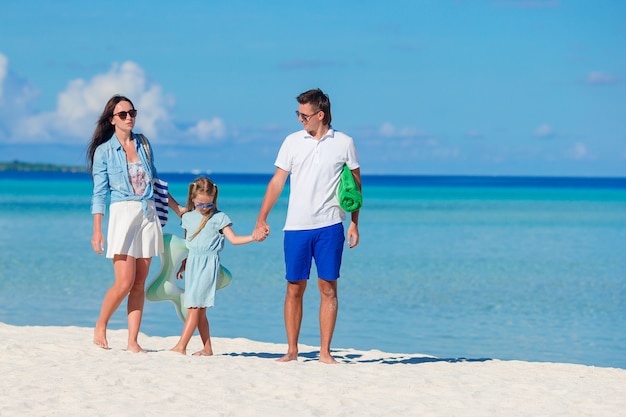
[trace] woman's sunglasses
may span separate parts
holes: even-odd
[[[131,109],[133,110],[126,111],[122,111],[112,115],[115,116],[119,116],[121,120],[126,120],[127,116],[130,116],[131,118],[135,118],[137,114],[137,110],[135,109]]]

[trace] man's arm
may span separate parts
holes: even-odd
[[[289,172],[282,169],[277,168],[272,178],[268,184],[267,188],[259,213],[253,235],[254,239],[258,241],[264,240],[270,234],[270,228],[267,222],[267,218],[273,207],[283,191]]]
[[[358,229],[359,214],[360,210],[357,210],[351,213],[351,222],[348,229],[347,237],[349,248],[353,248],[358,245],[360,236]],[[357,169],[351,170],[352,175],[359,190],[362,192],[362,186],[360,172],[360,168],[355,168]]]

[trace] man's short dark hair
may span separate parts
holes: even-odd
[[[330,99],[320,88],[316,89],[309,90],[301,94],[297,98],[298,104],[310,104],[318,110],[324,112],[324,116],[323,123],[329,126],[332,120]]]

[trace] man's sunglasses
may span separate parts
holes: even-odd
[[[295,113],[298,118],[303,118],[301,119],[305,122],[308,122],[309,119],[315,115],[321,112],[321,110],[319,110],[313,113],[314,114],[308,115],[304,114],[298,111],[295,111]]]

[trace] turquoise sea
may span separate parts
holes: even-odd
[[[339,348],[373,349],[402,353],[422,353],[452,360],[494,359],[560,362],[626,368],[626,179],[364,176],[364,204],[360,220],[361,244],[345,253],[339,287],[340,308],[333,346]],[[91,181],[87,174],[56,173],[0,172],[0,322],[16,325],[94,326],[103,296],[112,281],[112,263],[91,250],[92,217],[90,213]],[[282,232],[287,196],[285,192],[269,218],[273,234],[264,242],[234,247],[227,242],[221,261],[233,274],[233,284],[217,293],[216,306],[208,312],[213,337],[242,337],[266,342],[285,343],[282,310],[285,286],[282,253]],[[219,207],[230,216],[237,234],[248,234],[252,230],[269,175],[212,174],[212,178],[220,185]],[[142,332],[154,336],[178,336],[183,326],[170,302],[146,302]],[[318,346],[318,293],[315,279],[307,289],[300,343]],[[191,174],[162,174],[175,197],[184,202]],[[112,319],[111,328],[126,328],[125,307],[121,307]],[[175,216],[166,227],[164,232],[182,235]],[[149,281],[155,277],[161,264],[155,259]]]

